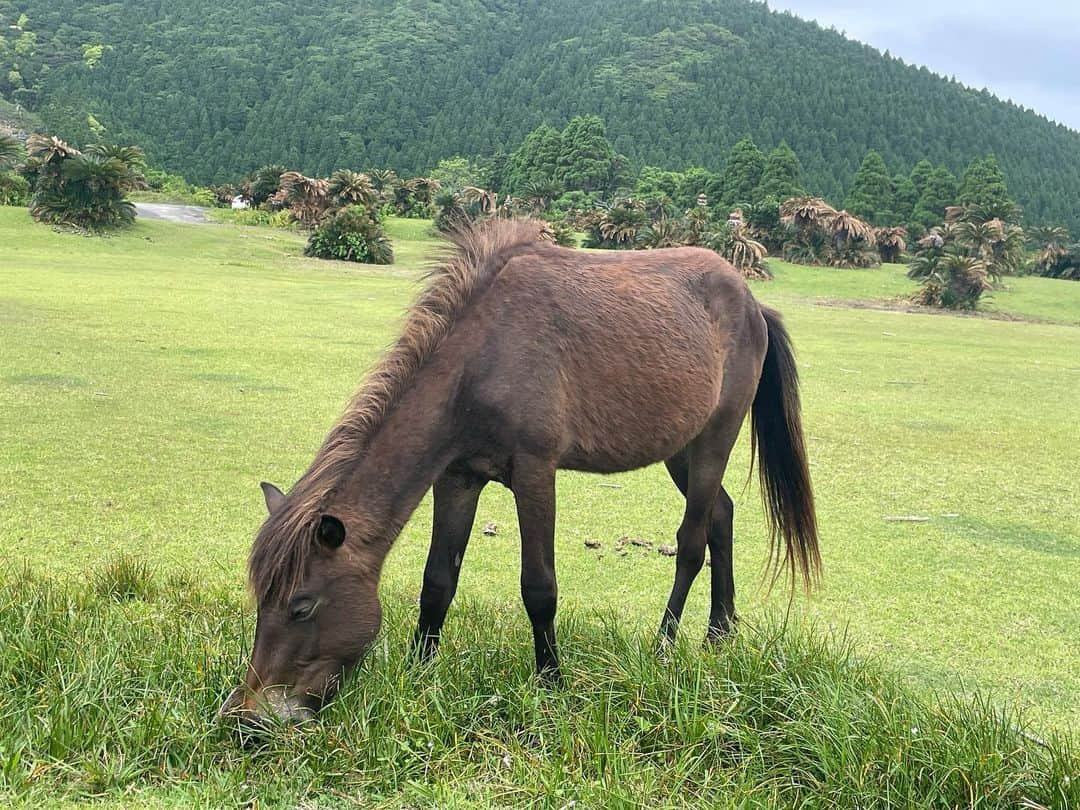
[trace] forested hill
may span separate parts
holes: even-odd
[[[733,143],[748,134],[765,150],[785,139],[801,157],[809,190],[840,199],[868,148],[879,150],[892,172],[907,171],[922,157],[960,171],[973,157],[996,152],[1015,197],[1033,220],[1079,223],[1080,134],[1010,104],[908,65],[821,27],[743,0],[313,0],[0,0],[0,94],[37,112],[60,133],[78,141],[94,138],[90,128],[105,127],[105,139],[141,143],[155,162],[200,181],[232,179],[257,165],[275,161],[314,174],[338,168],[388,166],[407,173],[422,172],[443,157],[511,151],[542,121],[560,126],[577,113],[603,116],[615,147],[636,165],[719,167]],[[942,50],[964,32],[941,30]]]

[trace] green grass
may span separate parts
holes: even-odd
[[[907,266],[897,264],[868,269],[845,270],[833,268],[800,266],[777,260],[769,260],[768,264],[774,275],[778,300],[807,300],[844,305],[855,303],[882,307],[911,308],[906,301],[916,288],[916,283],[906,277]],[[1005,278],[1001,288],[984,295],[981,304],[982,315],[1080,325],[1080,284],[1062,284],[1057,280],[1038,277]]]
[[[720,759],[704,728],[731,694],[718,687],[735,666],[748,679],[768,664],[771,630],[750,631],[717,657],[683,652],[686,676],[707,684],[683,714],[699,731],[674,734],[666,760],[633,732],[628,675],[647,675],[654,706],[682,707],[676,673],[628,653],[658,622],[674,570],[672,561],[651,551],[613,554],[614,539],[627,534],[669,543],[680,518],[680,498],[660,468],[608,478],[561,475],[558,550],[565,647],[579,681],[598,686],[551,698],[530,685],[526,620],[518,602],[516,525],[510,495],[495,486],[484,493],[455,608],[445,630],[450,649],[430,676],[405,674],[401,663],[430,528],[429,505],[422,505],[390,557],[384,599],[393,617],[375,661],[314,737],[280,740],[264,758],[237,752],[210,724],[210,709],[241,673],[252,613],[243,599],[244,559],[262,511],[259,479],[287,486],[300,474],[365,370],[391,340],[433,243],[426,222],[390,220],[398,264],[376,269],[303,259],[303,235],[270,229],[140,222],[133,231],[103,240],[63,235],[30,223],[24,210],[0,209],[0,536],[13,572],[3,588],[0,765],[22,750],[0,784],[12,798],[105,796],[114,801],[237,802],[254,790],[265,804],[372,789],[389,803],[523,803],[546,787],[593,806],[602,789],[665,806],[702,798],[734,806],[776,801],[829,807],[823,773],[840,802],[872,804],[870,797],[947,797],[927,805],[967,803],[945,782],[966,775],[991,788],[979,801],[997,807],[1001,780],[1020,780],[1035,799],[1055,783],[1041,748],[959,705],[952,716],[973,729],[968,745],[935,692],[979,693],[1023,711],[1042,735],[1080,729],[1080,497],[1075,405],[1080,388],[1080,284],[1011,278],[992,305],[1027,322],[837,306],[846,300],[886,305],[913,289],[900,268],[848,272],[777,264],[777,281],[755,285],[755,294],[783,310],[798,349],[826,572],[823,589],[793,605],[801,629],[777,643],[787,657],[817,648],[820,634],[847,634],[792,671],[779,711],[794,721],[775,740],[737,713],[731,735],[755,734],[744,758]],[[767,545],[755,488],[744,492],[748,447],[736,448],[727,484],[736,500],[736,571],[740,609],[750,625],[772,627],[787,598],[758,588]],[[902,724],[937,717],[930,764],[908,757]],[[494,690],[531,709],[470,726],[474,703]],[[684,627],[691,642],[703,635],[709,588],[704,576],[692,592]],[[99,574],[129,554],[159,570],[156,587],[141,598],[131,569]],[[120,724],[113,737],[93,737],[82,714],[104,701]],[[867,733],[873,694],[884,705],[879,749],[834,741]],[[980,776],[978,748],[995,734],[1008,776]],[[87,641],[42,677],[35,667],[85,630]],[[893,777],[873,771],[859,782],[858,762],[893,762],[899,757]],[[435,739],[439,764],[425,771],[415,749]],[[45,747],[45,733],[67,736],[73,749]],[[499,748],[509,745],[512,769],[501,772]],[[920,774],[942,778],[941,793],[927,789]],[[886,521],[899,514],[928,517],[920,523]],[[599,554],[582,547],[586,537],[603,540]],[[494,538],[478,532],[486,522],[498,523]],[[169,740],[139,741],[156,728]],[[451,785],[455,767],[470,781]]]
[[[317,729],[283,732],[257,748],[242,749],[228,731],[211,723],[223,685],[236,675],[251,628],[238,591],[146,580],[140,589],[157,597],[118,600],[23,576],[0,579],[0,624],[6,631],[0,654],[0,792],[33,806],[45,801],[105,798],[115,803],[215,806],[282,806],[537,807],[709,806],[902,807],[1063,807],[1080,800],[1077,757],[1065,738],[1039,739],[981,700],[921,701],[839,639],[772,626],[748,627],[712,654],[683,643],[661,662],[647,639],[624,632],[617,614],[563,617],[567,685],[556,692],[536,688],[526,650],[530,645],[517,611],[472,602],[458,611],[455,632],[433,665],[410,667],[392,640],[406,635],[413,616],[394,590],[386,643],[378,646]]]

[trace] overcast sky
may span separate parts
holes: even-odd
[[[910,63],[915,63],[979,89],[985,87],[998,96],[1006,98],[1080,131],[1080,48],[1076,47],[1080,31],[1080,0],[951,0],[906,0],[890,3],[856,0],[769,0],[770,8],[789,11],[846,33],[849,37],[888,51]]]

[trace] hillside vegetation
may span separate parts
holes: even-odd
[[[767,150],[786,140],[802,160],[808,192],[842,199],[868,149],[880,151],[891,172],[908,172],[923,157],[958,174],[974,158],[995,152],[1015,195],[1032,220],[1080,226],[1080,135],[1008,103],[910,66],[820,27],[743,0],[520,0],[379,0],[362,4],[328,0],[302,3],[254,0],[88,4],[77,0],[0,0],[0,94],[40,114],[58,133],[80,142],[107,138],[144,145],[151,160],[202,182],[227,180],[266,162],[281,163],[313,175],[347,167],[394,166],[399,172],[418,173],[453,155],[484,156],[511,151],[542,122],[562,127],[575,115],[595,112],[605,119],[615,148],[636,166],[719,168],[734,143],[747,134]],[[942,31],[942,47],[961,32]]]

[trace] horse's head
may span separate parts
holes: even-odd
[[[287,512],[292,508],[284,494],[271,484],[262,485],[269,517],[257,538],[251,559],[251,581],[258,604],[255,638],[245,683],[234,690],[222,706],[218,716],[237,717],[243,724],[262,728],[273,722],[302,723],[313,719],[321,706],[339,690],[343,678],[355,667],[380,630],[381,609],[377,594],[378,572],[356,538],[360,531],[350,532],[348,515],[322,512],[304,522]]]

